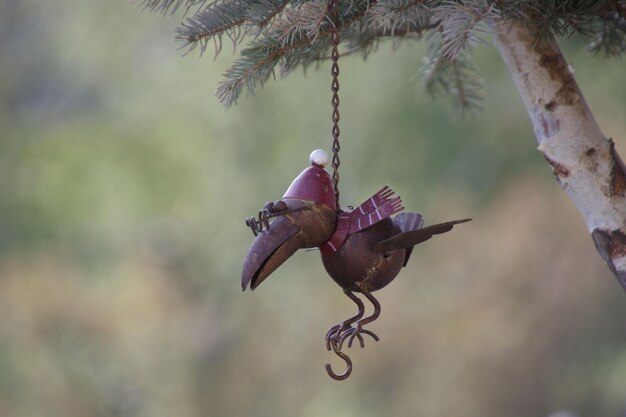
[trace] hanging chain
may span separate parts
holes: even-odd
[[[331,71],[332,79],[331,89],[333,93],[331,102],[332,104],[332,135],[333,139],[332,146],[333,157],[332,161],[333,173],[332,177],[335,189],[335,196],[337,211],[340,207],[339,202],[339,190],[338,186],[339,180],[339,175],[338,171],[340,164],[339,154],[340,148],[339,137],[340,133],[339,124],[340,117],[339,108],[339,98],[338,94],[339,88],[339,83],[338,79],[339,73],[339,68],[338,64],[339,56],[338,46],[339,42],[338,26],[339,22],[337,6],[337,0],[329,0],[329,10],[332,22],[331,31],[332,53],[331,55],[332,63]]]

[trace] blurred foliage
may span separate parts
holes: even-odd
[[[327,377],[322,364],[332,359],[322,344],[326,328],[351,313],[352,305],[324,273],[316,252],[299,253],[252,294],[239,292],[240,265],[252,237],[242,220],[282,192],[306,164],[309,150],[330,145],[329,68],[292,75],[225,112],[211,91],[231,58],[226,54],[215,62],[180,57],[170,31],[176,22],[139,13],[133,5],[99,0],[90,2],[6,0],[0,4],[0,340],[0,414],[4,417],[61,416],[410,416],[546,416],[557,410],[569,410],[579,416],[619,416],[626,410],[626,298],[597,255],[581,219],[537,152],[527,116],[494,49],[484,45],[475,56],[490,90],[483,114],[466,121],[423,95],[416,79],[424,44],[384,45],[365,62],[357,58],[342,59],[342,196],[345,203],[358,202],[386,183],[403,196],[407,208],[422,212],[430,223],[470,215],[475,221],[418,248],[411,265],[394,284],[379,293],[384,312],[375,329],[383,340],[353,353],[356,368],[350,380],[338,384]],[[602,127],[624,153],[626,102],[623,62],[596,60],[583,53],[581,45],[565,42],[565,51]]]

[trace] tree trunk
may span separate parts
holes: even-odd
[[[584,219],[598,251],[622,285],[626,290],[626,177],[624,165],[616,151],[612,140],[605,137],[596,122],[576,82],[570,69],[556,43],[541,49],[536,47],[534,39],[528,28],[521,24],[501,21],[491,26],[496,45],[513,79],[530,117],[539,144],[538,148],[543,154],[560,185],[569,195]]]

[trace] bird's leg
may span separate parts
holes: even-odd
[[[338,343],[344,332],[348,331],[353,329],[352,324],[356,322],[362,318],[365,310],[363,302],[352,292],[344,288],[344,293],[357,304],[358,308],[357,314],[330,328],[326,335],[326,342],[327,350],[331,350],[333,342]],[[364,346],[363,338],[359,336],[360,344]]]
[[[363,329],[363,325],[373,322],[379,317],[381,310],[380,303],[372,295],[363,283],[357,283],[364,296],[371,302],[374,307],[374,312],[369,316],[356,321],[355,326],[343,332],[339,341],[339,348],[340,350],[345,340],[348,340],[348,347],[351,347],[355,338],[358,338],[362,348],[364,346],[362,334],[366,334],[372,337],[375,341],[379,341],[379,338],[376,334],[369,330]]]

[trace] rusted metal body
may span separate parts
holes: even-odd
[[[399,273],[403,265],[406,254],[406,248],[391,249],[384,252],[375,251],[376,244],[401,233],[400,226],[389,218],[385,219],[357,233],[351,234],[337,252],[329,256],[321,256],[324,267],[333,280],[343,288],[350,291],[361,292],[360,285],[365,287],[370,292],[380,289],[390,283]]]
[[[347,371],[337,375],[328,364],[327,371],[332,378],[339,380],[347,378],[352,371],[352,361],[342,350],[344,343],[351,347],[355,339],[364,348],[366,335],[378,341],[378,335],[362,327],[376,319],[380,313],[380,305],[371,293],[388,285],[408,262],[413,246],[426,240],[436,234],[444,233],[452,229],[454,225],[471,219],[457,220],[423,228],[422,217],[416,213],[400,212],[404,209],[401,199],[388,187],[383,188],[356,208],[349,210],[337,209],[335,188],[331,177],[323,168],[328,158],[322,151],[316,150],[311,157],[311,166],[305,169],[292,183],[281,200],[266,203],[259,213],[258,219],[250,218],[245,221],[252,230],[255,236],[244,262],[241,287],[254,289],[299,249],[320,247],[323,266],[333,280],[343,288],[344,292],[357,305],[358,313],[330,328],[326,336],[326,346],[346,362]],[[354,293],[360,293],[372,304],[374,311],[370,316],[364,317],[365,308],[361,299]]]

